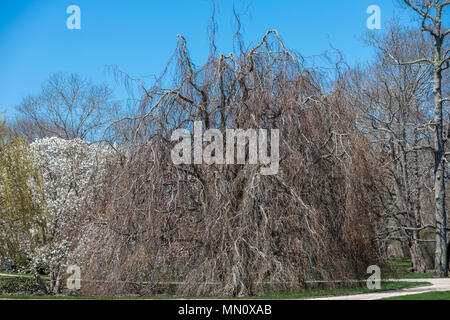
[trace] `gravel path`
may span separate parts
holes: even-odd
[[[20,277],[24,278],[22,277],[35,278],[31,275],[20,275],[5,273],[0,273],[0,276],[5,277]]]
[[[414,294],[419,294],[429,292],[450,291],[450,278],[437,278],[433,279],[404,279],[388,280],[391,281],[414,282],[428,282],[432,284],[418,287],[408,288],[390,291],[369,293],[358,294],[341,296],[325,297],[306,299],[304,300],[376,300],[380,299]]]

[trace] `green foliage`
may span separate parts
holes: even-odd
[[[45,205],[42,177],[34,164],[33,156],[25,139],[12,133],[8,128],[5,123],[0,120],[0,238],[0,262],[7,259],[17,266],[25,266],[27,254],[33,251],[37,244],[43,240]]]

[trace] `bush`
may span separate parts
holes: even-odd
[[[19,296],[26,295],[40,295],[44,294],[40,287],[36,281],[33,277],[23,277],[17,276],[19,277],[0,277],[0,295],[15,295]]]

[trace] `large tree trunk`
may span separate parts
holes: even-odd
[[[412,261],[413,271],[419,273],[426,273],[427,269],[426,263],[423,254],[419,241],[415,240],[413,240],[410,247],[411,261]]]
[[[50,292],[47,287],[44,280],[42,278],[37,271],[38,270],[34,270],[34,276],[40,287],[44,294],[48,295]]]
[[[450,243],[447,243],[447,269],[450,263]]]
[[[414,223],[413,239],[412,244],[410,248],[411,257],[414,271],[418,273],[425,273],[427,270],[427,266],[419,240],[420,238],[420,233],[419,229],[422,225],[421,212],[421,185],[420,183],[421,179],[419,169],[420,163],[419,159],[418,152],[413,153],[413,160],[414,168],[413,172],[415,180],[415,185],[413,201]],[[414,141],[415,145],[419,145],[419,134],[416,126],[414,129]],[[418,108],[416,106],[416,111]]]
[[[433,76],[434,113],[434,118],[435,130],[434,134],[435,156],[435,207],[436,229],[435,273],[437,276],[444,277],[448,276],[447,256],[447,237],[446,233],[447,227],[447,221],[445,203],[445,184],[444,175],[445,171],[443,130],[442,91],[441,85],[442,79],[442,73],[439,61],[441,60],[440,56],[441,46],[440,39],[436,39],[434,58],[435,63],[434,67]]]

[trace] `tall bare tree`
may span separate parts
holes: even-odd
[[[112,169],[101,189],[91,194],[95,199],[83,210],[85,221],[79,229],[82,236],[80,243],[86,250],[83,261],[86,266],[84,293],[97,294],[137,293],[146,295],[164,291],[183,295],[244,296],[261,294],[266,284],[274,290],[300,288],[309,280],[318,279],[324,280],[353,278],[365,274],[368,264],[379,259],[373,230],[378,218],[378,165],[373,165],[379,158],[354,123],[355,113],[344,103],[340,85],[328,91],[323,88],[329,81],[316,69],[305,67],[303,58],[287,50],[276,31],[268,31],[257,46],[227,55],[212,54],[205,65],[196,68],[188,54],[185,38],[180,37],[173,65],[176,72],[173,79],[168,74],[162,83],[175,83],[172,87],[166,88],[157,83],[151,88],[142,87],[141,113],[132,119],[124,119],[132,129],[126,160]],[[238,165],[174,164],[169,156],[174,145],[170,139],[174,130],[184,128],[191,132],[194,121],[201,121],[204,129],[216,128],[225,137],[227,129],[280,129],[280,158],[278,175],[264,176],[259,173],[260,166],[248,163]],[[175,287],[166,286],[180,278]]]
[[[446,43],[446,38],[450,33],[450,29],[445,28],[444,19],[446,11],[450,5],[450,0],[401,0],[400,2],[412,10],[420,16],[421,22],[421,30],[429,35],[432,42],[430,46],[432,51],[432,57],[423,57],[409,61],[401,61],[391,56],[399,65],[426,64],[432,66],[434,109],[434,115],[432,124],[433,130],[433,148],[435,160],[434,173],[435,212],[436,228],[435,274],[439,276],[448,276],[447,243],[447,218],[445,202],[445,147],[446,139],[444,135],[444,103],[449,101],[450,98],[444,98],[442,92],[442,82],[444,71],[449,68],[450,52]]]
[[[421,199],[424,195],[423,189],[429,175],[429,151],[423,151],[424,145],[429,144],[429,134],[426,125],[429,119],[430,104],[430,67],[426,65],[412,65],[400,66],[391,60],[387,52],[399,59],[410,59],[419,56],[427,56],[428,52],[425,39],[420,32],[391,24],[387,32],[380,34],[369,33],[367,41],[378,50],[374,63],[365,67],[357,67],[349,73],[347,92],[351,105],[359,111],[358,124],[372,140],[380,152],[388,160],[384,166],[386,176],[385,183],[389,192],[384,197],[386,208],[383,216],[385,224],[379,237],[383,241],[399,240],[407,242],[409,248],[414,270],[418,272],[426,272],[426,265],[421,248],[419,231],[429,227],[424,222],[424,214],[421,204]]]
[[[57,73],[51,76],[49,80],[44,84],[40,95],[26,97],[18,107],[19,117],[15,126],[17,131],[25,135],[30,140],[51,136],[67,139],[95,139],[99,136],[99,132],[115,115],[118,107],[115,103],[111,102],[112,92],[107,85],[94,85],[89,81],[74,74]]]

